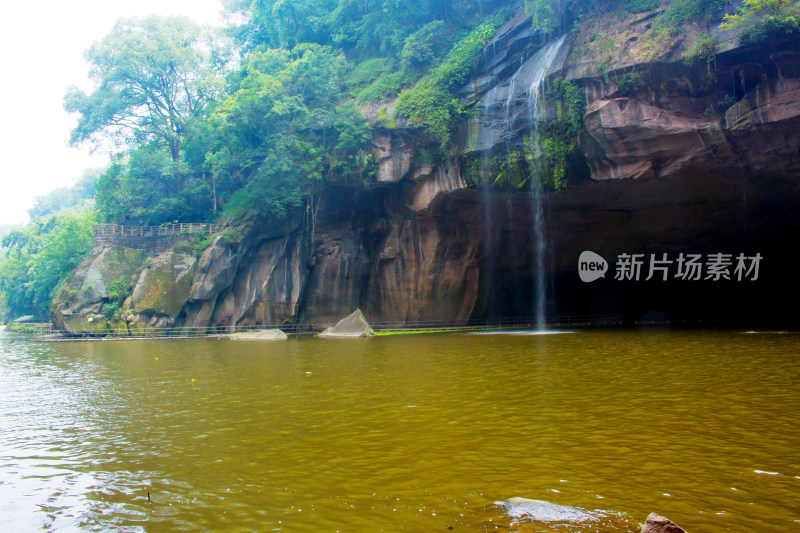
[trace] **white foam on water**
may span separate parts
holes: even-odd
[[[777,472],[772,472],[760,470],[754,470],[754,473],[768,475],[777,476],[781,474]]]

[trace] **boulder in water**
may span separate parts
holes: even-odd
[[[376,336],[360,309],[358,309],[347,317],[341,320],[333,326],[328,328],[319,335],[320,337],[333,338],[348,338],[367,337]]]
[[[651,513],[648,517],[646,522],[641,532],[642,533],[686,533],[686,531],[668,519],[655,513]]]
[[[537,522],[555,523],[564,524],[574,524],[594,521],[598,519],[598,515],[592,512],[583,509],[551,503],[546,501],[516,497],[512,497],[500,503],[505,507],[510,517],[516,519],[527,519]]]
[[[222,338],[239,341],[244,340],[262,341],[263,340],[285,340],[289,337],[284,332],[279,329],[269,329],[267,330],[253,331],[241,332],[222,336]]]
[[[504,501],[494,502],[506,511],[504,518],[508,520],[508,527],[517,531],[575,533],[614,533],[638,531],[641,526],[641,522],[633,520],[626,514],[612,511],[595,509],[589,510],[577,507],[562,505],[540,500],[515,497]],[[492,524],[498,524],[496,516]]]

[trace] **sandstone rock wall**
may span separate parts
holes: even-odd
[[[757,47],[726,46],[717,56],[713,76],[705,64],[686,63],[683,53],[693,42],[690,34],[687,42],[657,61],[633,63],[621,56],[602,76],[590,63],[567,59],[572,41],[558,51],[557,68],[586,91],[586,129],[568,162],[570,179],[566,189],[544,194],[542,230],[547,236],[548,308],[551,314],[689,312],[683,301],[716,302],[697,313],[755,313],[768,294],[788,290],[783,283],[793,275],[788,255],[800,233],[797,209],[800,205],[800,56],[795,39]],[[139,324],[205,327],[295,322],[331,325],[359,307],[370,322],[440,320],[467,322],[469,318],[530,316],[536,291],[534,201],[526,188],[500,187],[479,189],[470,177],[466,155],[479,162],[483,153],[497,154],[528,134],[532,126],[511,80],[545,43],[522,13],[501,29],[478,64],[475,77],[461,92],[462,101],[477,110],[458,147],[445,157],[432,157],[423,137],[400,122],[380,118],[387,110],[369,110],[375,117],[374,142],[379,158],[376,180],[366,187],[331,186],[322,197],[313,228],[307,220],[290,220],[280,225],[252,222],[240,227],[241,239],[232,242],[219,238],[198,257],[159,249],[147,265],[142,254],[111,247],[100,251],[78,268],[54,302],[53,317],[58,326],[85,332],[87,315],[100,318],[109,299],[107,283],[119,277],[130,279],[132,293],[123,306],[122,319],[129,328]],[[754,285],[595,284],[589,287],[576,282],[575,263],[583,250],[592,250],[612,260],[618,253],[667,253],[756,252],[770,255],[772,271]],[[633,68],[642,82],[624,92],[618,79]],[[649,19],[640,16],[624,29],[628,38],[641,34]],[[551,120],[558,115],[554,102],[544,102],[541,119]],[[499,104],[504,93],[510,110]]]

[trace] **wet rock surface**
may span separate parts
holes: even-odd
[[[644,527],[641,531],[641,533],[686,533],[686,531],[668,519],[655,513],[651,513],[648,517]]]

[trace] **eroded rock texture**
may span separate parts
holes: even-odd
[[[572,37],[550,44],[530,30],[530,22],[522,13],[499,31],[459,96],[476,111],[449,155],[435,158],[422,134],[387,116],[392,108],[364,110],[374,121],[374,145],[378,156],[377,177],[367,186],[330,186],[320,201],[315,220],[289,220],[279,225],[253,222],[237,228],[238,238],[219,238],[196,259],[173,251],[151,259],[149,266],[132,252],[107,249],[80,265],[54,303],[53,318],[59,327],[85,332],[87,316],[101,317],[109,281],[120,277],[131,280],[132,296],[124,303],[124,322],[201,327],[293,323],[331,325],[360,307],[369,322],[464,321],[474,318],[530,316],[537,291],[536,249],[540,233],[546,236],[547,307],[550,315],[595,315],[744,318],[794,315],[792,303],[798,291],[791,252],[800,234],[797,210],[800,205],[800,53],[795,39],[747,47],[726,45],[713,66],[685,62],[685,51],[694,44],[691,32],[659,61],[637,62],[621,54],[601,75],[592,63],[570,55]],[[473,181],[475,163],[519,147],[536,124],[559,116],[557,104],[543,100],[532,114],[529,100],[536,62],[547,52],[553,70],[583,87],[586,98],[585,128],[577,150],[569,157],[567,188],[546,193],[537,205],[527,185],[483,188]],[[752,283],[649,281],[614,283],[612,275],[589,286],[577,280],[577,258],[583,250],[594,250],[612,263],[620,253],[663,254],[698,253],[763,254],[762,278]],[[649,20],[643,15],[621,30],[633,47]],[[624,88],[620,78],[635,71],[639,82]],[[541,204],[540,232],[534,231],[537,206]],[[112,269],[109,256],[124,255]]]

